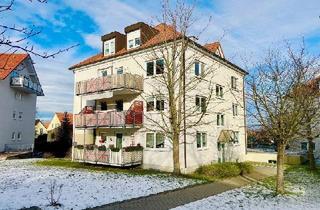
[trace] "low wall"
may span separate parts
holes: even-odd
[[[277,160],[277,153],[275,152],[267,152],[249,151],[251,152],[247,152],[247,154],[245,156],[245,161],[259,162],[263,162],[267,163],[271,161],[273,162]]]

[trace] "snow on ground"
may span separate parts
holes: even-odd
[[[0,209],[16,209],[33,206],[38,206],[44,209],[53,209],[53,207],[48,207],[49,187],[52,182],[56,181],[57,185],[63,185],[61,193],[60,203],[64,205],[60,209],[80,209],[97,206],[118,201],[144,196],[178,188],[184,187],[191,184],[196,184],[193,180],[156,175],[145,175],[141,176],[124,174],[119,174],[103,172],[91,172],[86,170],[57,168],[36,166],[32,164],[36,159],[28,160],[16,160],[0,161]]]
[[[175,208],[175,210],[184,210],[188,209],[207,210],[211,209],[228,210],[279,210],[320,210],[320,176],[308,173],[303,169],[298,169],[290,172],[287,175],[287,180],[291,181],[287,189],[294,194],[282,196],[275,196],[271,190],[262,185],[256,184],[241,188],[225,192],[221,194],[194,202]]]

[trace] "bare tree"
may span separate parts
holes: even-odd
[[[49,191],[49,197],[47,198],[49,202],[49,206],[58,207],[62,206],[61,205],[61,203],[59,201],[61,196],[63,185],[63,184],[58,185],[56,180],[54,180],[50,182]]]
[[[61,49],[57,51],[52,53],[44,52],[40,52],[34,48],[34,44],[30,43],[30,39],[34,38],[42,33],[41,28],[34,25],[30,27],[20,26],[17,24],[13,24],[11,25],[5,22],[0,21],[0,45],[5,51],[2,53],[10,53],[23,52],[27,53],[43,58],[53,58],[57,55],[61,53],[65,52],[78,45],[74,45],[64,49]],[[0,3],[0,15],[12,15],[10,14],[14,9],[16,2],[17,4],[16,0],[8,0]],[[48,0],[34,0],[34,1],[45,4]],[[24,1],[28,1],[32,4],[32,0],[22,0]],[[6,20],[5,18],[1,20]]]
[[[148,103],[149,98],[155,98],[160,99],[155,103],[151,103],[151,108],[161,112],[154,114],[146,113],[145,116],[148,121],[144,123],[147,129],[160,132],[166,135],[172,145],[173,155],[173,172],[177,174],[181,173],[180,166],[180,145],[184,144],[184,155],[186,155],[186,146],[187,144],[186,135],[194,135],[194,129],[201,126],[211,124],[216,120],[211,117],[207,114],[217,112],[213,107],[223,102],[215,100],[214,102],[215,86],[213,80],[216,71],[222,64],[218,62],[209,65],[206,59],[212,59],[212,53],[202,49],[195,41],[202,34],[206,27],[196,36],[189,36],[190,29],[196,21],[194,17],[194,5],[187,4],[183,1],[177,0],[172,7],[168,0],[162,1],[162,11],[161,16],[156,20],[161,23],[163,33],[160,35],[155,35],[155,39],[160,36],[161,40],[160,44],[154,47],[141,57],[133,57],[142,68],[145,69],[144,63],[146,60],[155,61],[155,74],[152,79],[147,81],[146,91],[143,95],[144,100]],[[195,76],[195,63],[197,63],[199,69],[199,75]],[[196,99],[196,95],[199,94],[199,88],[202,96]],[[208,23],[212,20],[208,17]],[[146,70],[148,76],[148,66]],[[143,60],[143,63],[138,61]]]
[[[270,50],[263,61],[254,66],[254,71],[248,81],[248,92],[247,96],[249,103],[249,113],[257,125],[268,132],[269,136],[274,140],[277,146],[277,180],[276,189],[277,193],[284,193],[284,163],[285,149],[288,143],[297,138],[304,126],[313,123],[304,119],[308,110],[306,107],[307,100],[303,92],[302,88],[307,84],[314,79],[316,68],[316,59],[307,55],[304,45],[295,51],[288,45],[283,49]]]

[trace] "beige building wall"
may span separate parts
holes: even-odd
[[[231,143],[226,145],[225,154],[227,160],[236,160],[243,161],[245,153],[245,144],[246,140],[244,102],[243,93],[244,89],[243,85],[244,73],[201,50],[194,48],[187,51],[186,56],[186,60],[190,67],[188,74],[187,80],[194,79],[194,69],[191,64],[194,62],[195,58],[206,64],[205,68],[209,73],[211,81],[203,81],[192,90],[188,91],[187,96],[187,106],[191,107],[195,105],[195,95],[202,95],[206,96],[211,92],[208,88],[208,83],[215,87],[216,83],[224,87],[224,95],[223,99],[218,99],[214,94],[208,108],[208,113],[204,116],[203,121],[207,123],[193,128],[187,131],[187,169],[184,171],[191,171],[203,164],[218,161],[220,154],[218,150],[218,138],[222,130],[231,130],[239,132],[239,143],[235,144]],[[132,97],[128,95],[120,96],[115,96],[113,91],[104,93],[106,100],[113,100],[117,97],[123,97],[124,101],[124,110],[128,109],[134,100],[140,100],[144,101],[144,113],[149,116],[152,115],[155,119],[160,118],[159,114],[155,112],[146,112],[146,103],[145,98],[155,91],[154,85],[158,87],[157,79],[146,75],[146,62],[152,59],[152,53],[147,50],[137,52],[111,59],[94,64],[78,68],[74,71],[75,83],[81,81],[98,77],[101,69],[124,67],[124,73],[130,73],[144,76],[144,92],[140,95],[137,94]],[[145,116],[144,121],[144,128],[136,130],[120,129],[124,134],[124,141],[127,146],[132,142],[141,144],[144,148],[143,161],[143,167],[148,168],[154,168],[169,171],[173,170],[172,151],[171,142],[166,138],[166,147],[154,149],[146,148],[146,134],[149,129],[158,130]],[[74,140],[79,144],[96,142],[98,140],[92,138],[93,130],[74,129]],[[80,112],[84,106],[94,105],[93,94],[88,101],[85,96],[74,96],[74,113],[76,114]],[[197,131],[207,133],[207,147],[201,149],[197,148],[195,135]],[[223,113],[225,117],[225,122],[224,126],[217,126],[216,121],[217,113]],[[231,76],[238,78],[238,91],[231,90]],[[181,135],[180,161],[182,169],[184,169],[183,138]],[[232,103],[238,103],[238,116],[233,116],[232,111]],[[114,139],[115,129],[109,129],[110,134]],[[97,138],[99,138],[99,131],[96,131]],[[165,106],[165,111],[169,108]]]

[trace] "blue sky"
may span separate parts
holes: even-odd
[[[27,0],[20,0],[13,6],[13,11],[0,15],[0,23],[13,24],[28,26],[36,25],[41,28],[42,32],[39,36],[33,38],[31,42],[38,51],[51,52],[76,44],[81,44],[77,47],[52,59],[43,59],[32,57],[46,96],[38,99],[37,108],[39,117],[43,119],[49,119],[53,112],[72,111],[73,89],[73,74],[67,69],[72,65],[100,51],[100,36],[115,30],[122,32],[124,27],[139,21],[156,24],[156,16],[159,15],[160,1],[151,0],[50,0],[45,4],[41,4],[34,1],[31,3]],[[320,53],[320,3],[316,0],[302,1],[298,0],[198,0],[196,5],[195,16],[197,20],[192,29],[192,33],[196,34],[206,25],[209,15],[213,18],[207,29],[200,37],[200,43],[212,42],[217,40],[221,42],[226,56],[229,60],[241,66],[243,58],[247,60],[258,61],[270,46],[274,46],[286,40],[293,42],[298,42],[304,37],[310,50],[315,53]]]

